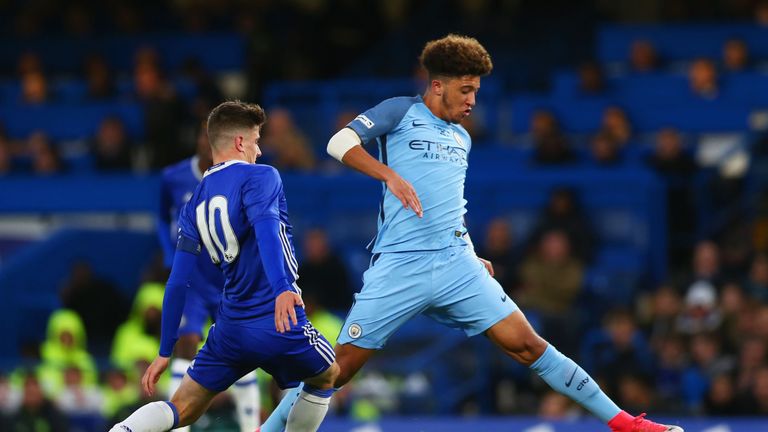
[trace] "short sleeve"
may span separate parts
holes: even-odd
[[[242,200],[249,222],[253,224],[263,219],[268,218],[279,219],[280,212],[279,207],[280,196],[282,191],[282,181],[277,170],[272,167],[261,165],[267,169],[250,177],[244,182],[242,190]]]
[[[378,137],[388,133],[396,128],[415,101],[415,97],[398,97],[385,100],[372,108],[359,115],[352,121],[347,126],[357,133],[363,143],[366,143]]]

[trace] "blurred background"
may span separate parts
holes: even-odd
[[[541,334],[583,365],[624,409],[679,421],[690,431],[768,430],[768,339],[768,2],[753,0],[447,0],[298,0],[0,1],[0,329],[0,431],[99,431],[147,401],[138,391],[139,375],[157,353],[165,270],[156,229],[161,206],[161,169],[195,154],[201,124],[210,108],[229,97],[260,103],[269,113],[262,140],[263,161],[282,172],[299,256],[301,281],[312,319],[325,334],[337,333],[370,258],[364,247],[375,232],[380,185],[341,166],[323,151],[329,137],[362,111],[389,97],[422,93],[426,82],[416,60],[425,42],[454,31],[476,37],[490,50],[496,68],[483,82],[476,109],[464,125],[474,138],[466,189],[469,228],[480,255],[494,262],[497,278]],[[354,382],[338,393],[324,430],[459,430],[602,431],[583,411],[479,337],[469,340],[424,318],[406,324]],[[224,395],[192,430],[236,431],[231,402]],[[266,375],[261,377],[263,412],[269,414],[278,393]]]

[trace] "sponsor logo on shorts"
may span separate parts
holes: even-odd
[[[504,302],[506,301],[507,297],[507,295],[505,294],[501,297],[501,301]]]
[[[120,428],[125,431],[128,432],[134,432],[129,427],[124,425],[120,425]]]
[[[366,115],[360,114],[354,119],[358,121],[359,121],[363,124],[369,129],[371,129],[375,124],[374,122],[370,120]]]
[[[351,338],[355,339],[359,338],[362,334],[362,329],[360,325],[356,323],[352,323],[348,329],[348,334]]]

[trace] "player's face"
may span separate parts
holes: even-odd
[[[443,89],[442,96],[443,112],[445,116],[444,120],[454,123],[459,123],[465,118],[470,115],[472,110],[476,103],[476,95],[480,88],[480,76],[461,76],[463,77],[453,78],[443,81]]]
[[[244,135],[242,145],[243,143],[243,152],[246,158],[246,161],[250,163],[255,163],[256,159],[262,155],[259,145],[260,135],[260,127],[256,126],[253,128]]]

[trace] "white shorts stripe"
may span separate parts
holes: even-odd
[[[306,324],[303,328],[303,332],[305,336],[309,339],[309,342],[324,359],[331,365],[334,361],[335,357],[335,353],[332,351],[328,352],[327,344],[323,344],[323,339],[319,337],[317,331],[310,324]]]

